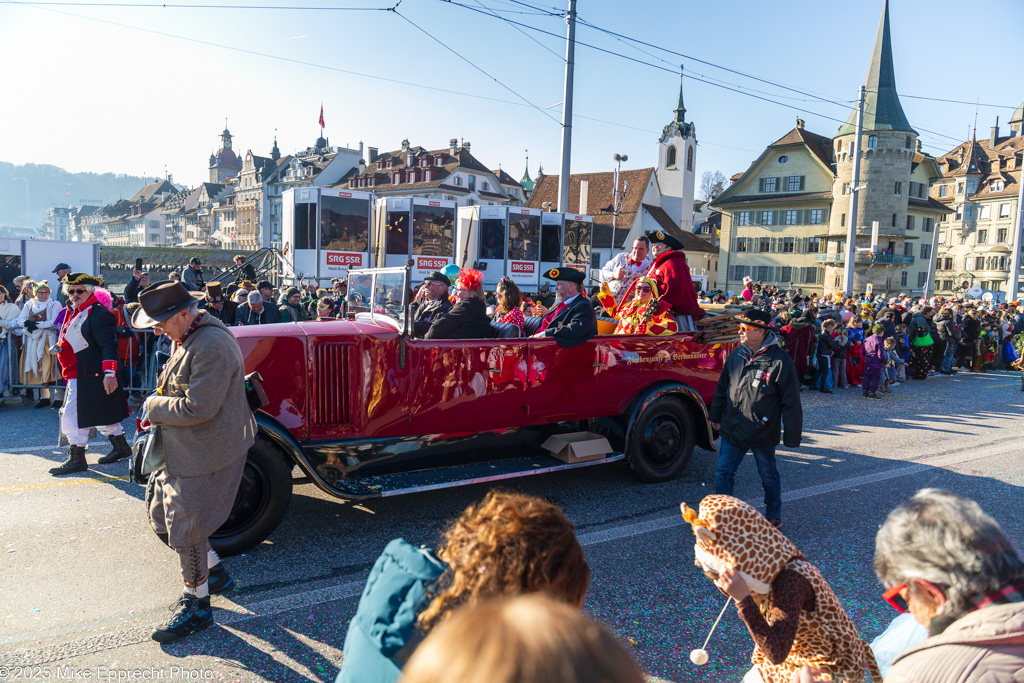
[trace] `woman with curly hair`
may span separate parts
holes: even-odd
[[[582,606],[590,580],[590,570],[572,526],[558,507],[530,495],[492,491],[479,503],[470,506],[444,530],[438,552],[397,539],[391,541],[373,567],[346,636],[341,670],[335,683],[394,683],[412,652],[432,629],[445,622],[455,609],[495,597],[531,593],[545,593],[578,609]]]
[[[497,287],[497,306],[493,316],[495,322],[515,324],[525,334],[525,319],[521,308],[523,301],[523,296],[517,285],[506,276],[502,276]]]

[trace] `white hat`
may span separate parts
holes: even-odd
[[[742,281],[745,283],[753,282],[753,279],[749,276],[744,276]]]

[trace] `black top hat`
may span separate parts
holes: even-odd
[[[739,323],[767,330],[773,330],[774,326],[771,316],[768,312],[751,308],[740,314],[737,319]]]
[[[651,243],[663,243],[671,249],[674,250],[682,249],[683,245],[681,241],[664,231],[663,230],[646,232],[646,236]]]
[[[424,278],[424,281],[436,281],[441,283],[445,285],[446,287],[451,286],[451,282],[450,278],[440,271],[434,271]]]
[[[204,299],[206,294],[202,292],[190,292],[179,282],[167,280],[151,285],[142,290],[139,295],[140,308],[132,314],[132,325],[137,328],[144,329],[151,328],[164,321],[179,312]]]
[[[584,273],[572,267],[564,267],[562,268],[553,268],[547,271],[542,274],[545,278],[558,281],[559,280],[572,282],[578,284],[583,284],[585,279]]]
[[[54,268],[52,272],[56,273],[61,270],[70,270],[71,266],[63,262],[61,262]]]

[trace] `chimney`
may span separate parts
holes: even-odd
[[[797,118],[796,121],[796,128],[799,130],[803,130],[805,126],[805,122],[802,118]]]
[[[458,142],[457,138],[452,138],[449,142],[450,147],[449,148],[450,153],[453,157],[457,154],[458,146]]]
[[[364,158],[364,144],[361,140],[359,143],[359,154],[360,158]]]
[[[368,156],[367,162],[371,164],[375,162],[378,156],[378,148],[372,147],[368,147],[368,152],[369,158]]]
[[[584,215],[588,215],[588,204],[589,184],[589,180],[581,180],[580,182],[579,213]]]
[[[994,148],[996,146],[999,135],[999,118],[997,115],[996,119],[995,126],[992,127],[991,132],[990,143],[990,147]]]
[[[406,153],[406,166],[410,167],[414,166],[414,154],[410,149]]]
[[[471,143],[469,141],[465,141],[463,144],[463,149],[464,149],[468,152],[469,152],[471,147]]]

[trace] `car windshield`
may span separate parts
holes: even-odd
[[[348,312],[356,314],[365,313],[371,316],[387,316],[400,323],[404,320],[404,312],[409,298],[406,289],[406,275],[404,267],[384,269],[352,270],[348,275],[348,288],[346,299]]]

